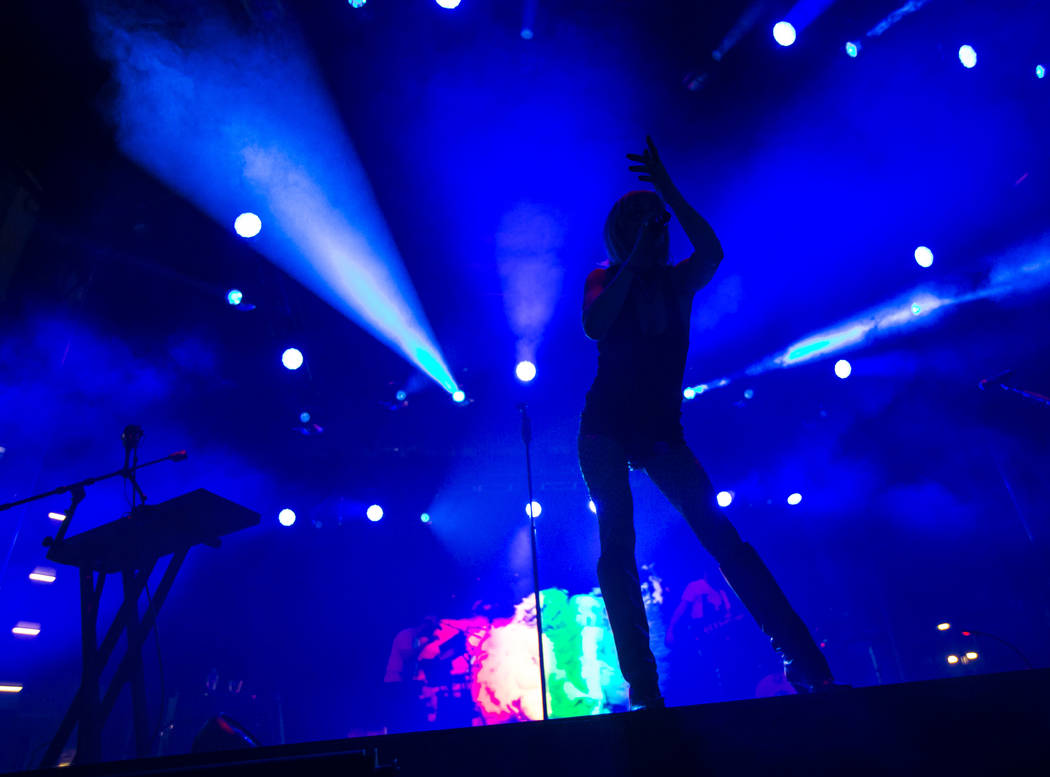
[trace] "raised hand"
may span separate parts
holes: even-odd
[[[673,184],[667,171],[659,156],[653,140],[648,135],[646,141],[647,147],[642,154],[627,154],[626,158],[639,164],[629,166],[630,171],[639,173],[639,180],[652,184],[658,194],[666,201],[667,197],[673,190]]]

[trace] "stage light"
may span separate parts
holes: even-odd
[[[22,684],[14,683],[0,683],[0,693],[17,693],[22,692],[23,688]]]
[[[588,507],[590,511],[594,514],[597,514],[597,510],[595,502],[593,500],[589,500],[588,503]]]
[[[29,579],[38,582],[49,584],[54,582],[57,578],[55,569],[46,567],[41,567],[37,566],[29,575]]]
[[[1046,71],[1045,67],[1041,64],[1036,66],[1035,70],[1035,74],[1038,79],[1042,79],[1045,77]]]
[[[420,519],[422,523],[427,524],[431,522],[431,516],[425,512],[420,515]]]
[[[910,307],[912,314],[916,316],[920,315],[922,311],[922,306],[918,303],[912,303]]]
[[[965,653],[965,657],[970,660],[976,660],[978,657],[978,653],[974,651],[969,651]]]
[[[12,633],[18,636],[35,637],[40,633],[40,623],[32,623],[23,621],[19,621],[16,626],[12,628]]]
[[[357,9],[362,7],[366,4],[367,0],[348,0],[348,4],[353,8]]]
[[[733,493],[729,491],[719,491],[716,496],[716,502],[721,507],[727,507],[733,502]]]
[[[235,219],[234,228],[237,234],[245,238],[252,238],[259,234],[261,230],[261,219],[255,214],[250,212],[246,212],[241,214]]]
[[[792,46],[796,39],[796,31],[793,25],[785,21],[780,21],[773,26],[773,36],[777,43],[784,47]]]
[[[743,395],[745,399],[749,400],[754,397],[754,390],[749,388],[745,390]]]
[[[404,402],[407,398],[407,392],[403,390],[396,391],[395,397],[398,402]]]
[[[970,45],[967,44],[960,47],[958,53],[959,59],[962,65],[967,69],[971,69],[976,65],[977,59],[977,55],[975,49]]]
[[[226,296],[227,302],[232,306],[240,305],[243,299],[243,293],[237,289],[230,289]]]
[[[282,526],[289,527],[295,523],[296,519],[296,515],[294,511],[288,508],[283,508],[278,515],[278,521]]]
[[[303,363],[303,355],[299,350],[293,347],[285,350],[282,354],[281,360],[284,367],[292,371],[299,369]]]
[[[524,383],[527,383],[533,380],[536,376],[536,367],[531,361],[523,360],[516,365],[515,374],[518,380]]]
[[[847,379],[851,373],[852,369],[850,362],[844,359],[840,359],[835,363],[834,368],[835,375],[841,379]]]
[[[955,664],[959,662],[959,656],[951,654],[946,657],[947,663],[951,664]]]
[[[461,390],[457,390],[452,393],[452,398],[454,402],[459,403],[463,403],[466,399],[466,393]]]
[[[937,630],[941,631],[945,631],[950,630],[951,624],[947,622],[942,622],[936,625]]]
[[[845,48],[847,55],[851,58],[857,58],[859,51],[859,45],[856,43],[851,41],[846,43]]]
[[[688,387],[683,390],[683,398],[687,400],[692,400],[696,395],[696,390],[691,387]]]
[[[51,511],[47,514],[49,519],[57,521],[61,521],[65,519],[65,514],[60,512]]]
[[[802,497],[800,493],[796,492],[787,497],[787,503],[792,506],[797,505],[802,501]]]
[[[536,501],[532,501],[531,503],[526,505],[526,514],[530,517],[539,517],[542,512],[542,505]]]
[[[918,246],[914,252],[914,257],[917,264],[922,267],[925,268],[932,266],[934,259],[933,252],[927,246]]]
[[[311,415],[308,411],[304,411],[300,413],[299,418],[300,422],[304,424],[309,423],[311,419]]]
[[[384,512],[381,506],[377,504],[373,504],[367,508],[366,515],[369,521],[374,522],[380,521],[384,517]]]
[[[527,40],[531,40],[534,36],[533,30],[527,27],[521,29],[520,35],[522,39]]]
[[[460,3],[460,0],[436,0],[437,4],[441,7],[447,9],[454,9],[458,7]]]

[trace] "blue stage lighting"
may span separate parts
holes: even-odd
[[[466,399],[466,393],[461,390],[457,390],[452,393],[452,398],[454,402],[459,403],[463,403]]]
[[[235,219],[234,228],[237,234],[245,238],[252,238],[259,234],[261,230],[261,219],[255,214],[250,212],[246,212],[241,214]]]
[[[918,246],[914,252],[914,257],[917,264],[924,268],[928,268],[933,265],[934,257],[933,252],[927,246]]]
[[[383,518],[384,514],[383,508],[375,503],[367,508],[366,515],[369,521],[374,522],[378,522]]]
[[[834,366],[834,371],[837,377],[844,379],[848,378],[851,373],[852,369],[850,362],[844,359],[839,359]]]
[[[537,501],[533,501],[526,505],[526,514],[531,517],[539,517],[542,512],[542,505]]]
[[[301,423],[306,424],[311,420],[311,415],[308,411],[304,411],[300,413],[299,419]]]
[[[349,5],[353,8],[361,8],[366,4],[367,0],[348,0]]]
[[[848,56],[852,58],[857,58],[859,51],[859,47],[857,43],[851,41],[846,43],[845,50]]]
[[[792,506],[797,505],[802,501],[802,495],[796,491],[787,497],[787,503]]]
[[[515,374],[518,380],[524,383],[532,381],[536,375],[536,367],[531,361],[523,360],[516,365]]]
[[[303,356],[299,349],[294,348],[287,348],[282,354],[281,360],[284,367],[290,370],[297,370],[303,365]]]
[[[285,508],[279,511],[278,518],[279,522],[282,526],[289,527],[293,525],[296,520],[296,515],[294,511],[288,508]]]
[[[727,507],[733,502],[733,493],[729,491],[721,491],[717,493],[716,498],[717,504],[721,507]]]
[[[754,397],[754,390],[750,388],[745,390],[743,395],[745,399],[749,400]]]
[[[404,402],[407,398],[407,392],[403,390],[396,391],[395,397],[398,402]]]
[[[779,45],[786,47],[791,46],[796,40],[796,31],[793,25],[786,21],[780,21],[773,26],[773,37]]]
[[[226,296],[227,302],[232,306],[236,306],[242,303],[243,297],[243,293],[237,289],[230,289]]]
[[[533,29],[526,27],[521,30],[520,34],[522,39],[527,40],[531,40],[534,36]]]
[[[422,523],[427,524],[431,522],[431,516],[425,512],[420,515],[420,519]]]
[[[1041,64],[1036,66],[1035,70],[1035,74],[1037,78],[1042,79],[1045,77],[1046,71],[1045,67]]]
[[[588,500],[588,507],[591,512],[595,514],[597,513],[596,503],[592,500]]]
[[[460,0],[435,0],[440,7],[448,9],[454,9],[458,7],[460,3]]]
[[[910,308],[913,315],[916,316],[920,315],[922,311],[922,306],[916,302],[911,304]]]
[[[683,391],[683,399],[690,400],[694,399],[697,393],[695,389],[691,387],[686,387]]]
[[[959,59],[963,66],[968,69],[975,67],[977,60],[977,55],[975,49],[970,45],[967,44],[960,47],[958,53]]]

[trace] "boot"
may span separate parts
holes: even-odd
[[[751,545],[742,542],[718,559],[723,576],[754,618],[764,633],[771,638],[771,643],[783,660],[786,679],[801,693],[810,693],[835,687],[834,679],[825,658],[817,646],[804,622],[795,612],[764,562]]]

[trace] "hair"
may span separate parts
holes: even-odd
[[[647,205],[655,198],[659,203],[659,195],[649,190],[634,190],[623,195],[615,202],[606,219],[604,227],[604,240],[609,262],[614,265],[621,264],[628,259],[634,246],[641,220],[641,214],[648,210]]]

